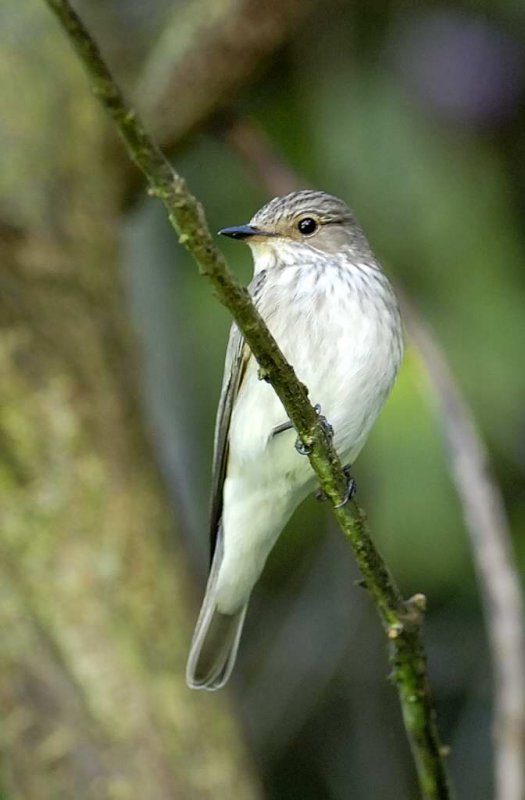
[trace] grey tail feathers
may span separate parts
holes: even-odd
[[[226,615],[219,612],[216,606],[216,590],[218,574],[222,558],[222,530],[219,534],[205,595],[195,629],[190,650],[186,672],[186,682],[190,688],[212,691],[224,686],[231,674],[235,661],[247,608],[247,603],[234,615]]]

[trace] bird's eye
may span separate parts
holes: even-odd
[[[306,217],[300,220],[297,227],[301,234],[306,235],[311,235],[316,231],[318,226],[317,222],[313,219],[309,217]]]

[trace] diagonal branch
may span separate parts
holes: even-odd
[[[230,103],[238,91],[254,74],[267,57],[288,39],[301,19],[312,11],[314,0],[236,0],[200,0],[196,2],[175,5],[158,40],[151,50],[143,66],[135,92],[138,107],[146,115],[157,140],[163,149],[171,149],[183,140],[214,113]]]
[[[495,755],[495,800],[525,800],[525,611],[518,569],[513,551],[512,540],[501,491],[491,472],[488,455],[467,405],[455,381],[444,354],[431,330],[421,318],[413,303],[403,296],[403,311],[409,332],[418,349],[429,377],[445,438],[450,471],[462,506],[465,522],[470,538],[483,603],[494,674],[494,718],[493,731]]]
[[[232,0],[198,0],[198,2],[176,3],[168,15],[161,33],[147,55],[134,88],[134,104],[148,120],[148,125],[160,147],[167,153],[178,152],[198,130],[229,106],[245,84],[256,75],[272,54],[286,43],[300,24],[316,8],[314,0]],[[132,202],[137,192],[142,190],[143,182],[126,158],[117,163],[123,180],[122,195],[124,203]],[[114,156],[119,159],[120,149]]]
[[[386,565],[372,542],[364,513],[354,502],[338,507],[345,495],[346,479],[339,458],[315,409],[309,401],[307,388],[299,382],[254,306],[248,293],[234,278],[221,254],[216,248],[207,227],[202,207],[189,191],[183,178],[175,172],[145,130],[135,113],[125,102],[94,42],[67,0],[45,0],[57,16],[88,73],[93,90],[115,123],[131,158],[143,172],[149,184],[149,192],[162,200],[181,243],[187,248],[197,263],[200,271],[211,283],[219,300],[229,309],[263,371],[281,400],[301,440],[309,451],[309,459],[324,492],[331,502],[333,512],[352,547],[367,588],[372,596],[389,639],[394,678],[398,687],[405,725],[416,765],[422,796],[427,800],[450,800],[450,795],[427,674],[421,632],[424,598],[420,595],[405,603]]]

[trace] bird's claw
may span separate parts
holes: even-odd
[[[318,415],[321,423],[329,439],[333,439],[334,432],[333,427],[324,415],[321,414],[321,406],[317,403],[314,408]]]
[[[350,473],[351,465],[346,465],[343,470],[347,480],[347,485],[344,497],[342,501],[334,506],[334,508],[341,508],[354,497],[357,491],[357,483]],[[316,499],[321,502],[326,500],[327,496],[322,489],[318,489],[315,494]]]
[[[298,437],[295,442],[295,448],[298,453],[302,455],[306,456],[310,454],[312,449],[310,445],[303,443],[301,439]]]
[[[325,416],[321,414],[321,406],[317,404],[313,407],[319,417],[320,422],[325,431],[327,436],[332,441],[334,433],[333,426],[329,422]],[[295,448],[300,455],[309,455],[312,449],[310,445],[306,444],[298,437],[295,443]]]
[[[357,484],[355,480],[350,473],[351,465],[347,465],[343,468],[343,472],[347,480],[347,484],[344,497],[342,501],[334,506],[336,508],[340,508],[347,504],[355,495],[357,491]]]

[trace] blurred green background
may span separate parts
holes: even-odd
[[[183,662],[207,563],[207,504],[214,418],[230,321],[176,240],[163,209],[135,181],[64,39],[42,2],[7,0],[0,10],[0,180],[1,324],[0,487],[4,495],[2,547],[10,578],[3,592],[7,618],[3,694],[6,714],[37,708],[32,735],[7,734],[1,797],[116,797],[112,763],[92,767],[72,792],[76,747],[85,737],[72,716],[65,715],[74,742],[58,764],[40,766],[40,796],[22,775],[41,743],[35,729],[46,728],[47,707],[32,700],[39,669],[24,643],[11,645],[20,619],[37,621],[66,666],[67,679],[82,685],[86,672],[77,660],[78,650],[98,648],[88,637],[94,593],[111,599],[96,612],[108,615],[107,648],[114,647],[114,629],[126,628],[125,671],[144,661],[153,682],[161,672],[177,702],[164,728],[177,727],[177,748],[189,727],[195,729],[181,759],[184,798],[262,796],[275,800],[416,798],[418,793],[379,625],[366,594],[358,585],[351,553],[324,507],[310,498],[299,510],[278,543],[252,601],[228,707],[213,698],[184,699]],[[394,282],[408,291],[438,335],[490,451],[494,472],[502,488],[521,566],[525,560],[524,413],[525,6],[513,0],[480,3],[330,2],[307,5],[265,58],[241,81],[243,65],[230,62],[244,87],[230,86],[215,105],[250,117],[307,183],[347,199]],[[376,540],[407,597],[419,590],[429,598],[425,637],[443,739],[451,745],[450,768],[460,798],[491,798],[491,671],[479,595],[461,509],[447,467],[433,397],[418,357],[410,345],[399,380],[355,468],[360,501],[367,510]],[[171,147],[177,167],[203,203],[212,229],[245,222],[268,197],[224,135],[224,118],[211,113]],[[147,116],[147,97],[136,88],[155,48],[180,13],[202,25],[210,6],[197,0],[184,3],[86,0],[76,5],[93,30],[120,81]],[[242,780],[255,787],[230,794],[223,784],[196,780],[204,768],[200,748],[212,713],[241,721],[216,723],[214,753],[227,761],[244,741]],[[248,249],[220,241],[233,269],[247,283],[251,268]],[[144,797],[175,797],[151,767]],[[167,129],[185,102],[178,93],[159,115]],[[116,740],[132,761],[143,744],[121,731]],[[155,559],[136,543],[162,528]],[[153,511],[142,517],[142,487],[155,482]],[[70,555],[86,546],[95,577]],[[190,61],[181,84],[191,96],[195,75]],[[82,608],[65,622],[62,605]],[[115,584],[130,573],[122,599]],[[261,4],[259,14],[275,14],[274,4]],[[95,703],[99,686],[94,679],[88,705]],[[130,682],[128,700],[145,688]],[[17,693],[20,675],[29,675],[24,692]],[[69,580],[77,587],[70,596],[60,588]],[[118,686],[120,666],[112,659],[113,680]],[[172,664],[169,646],[181,651]],[[109,722],[104,736],[115,745]]]

